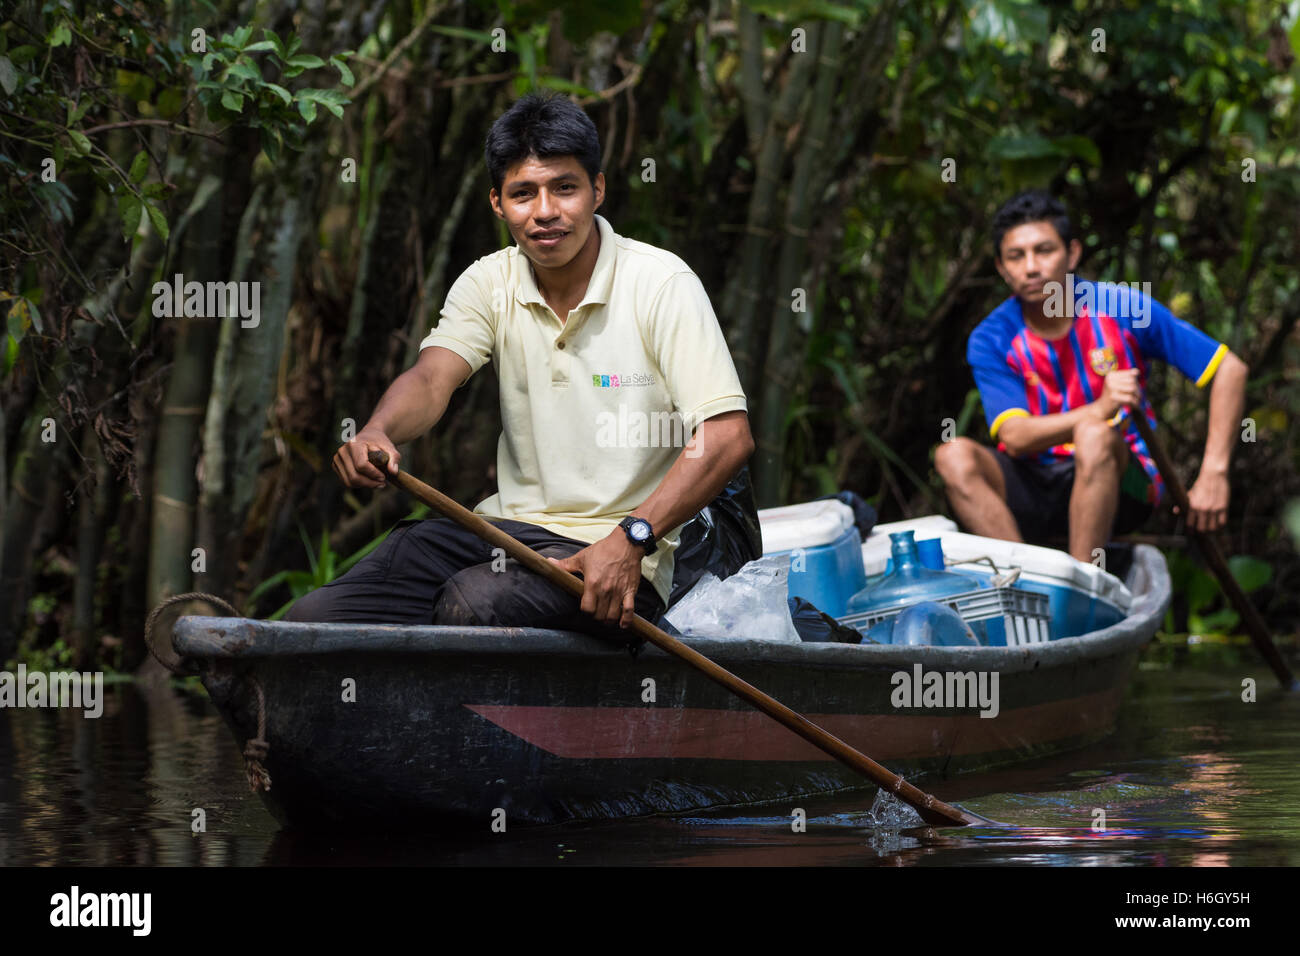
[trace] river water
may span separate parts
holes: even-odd
[[[728,811],[452,838],[405,833],[361,839],[283,832],[245,783],[242,759],[230,732],[202,693],[127,681],[107,685],[104,715],[91,721],[72,709],[0,710],[0,865],[172,865],[355,864],[590,865],[594,864],[946,866],[976,864],[1179,866],[1300,865],[1300,695],[1284,696],[1250,649],[1164,639],[1147,647],[1112,736],[1089,748],[1006,769],[914,782],[1002,825],[959,830],[901,829],[873,826],[871,790],[805,800],[806,832],[794,832],[789,809]],[[1258,682],[1258,700],[1243,702],[1241,680],[1250,675]],[[205,832],[192,832],[195,808],[203,810]]]

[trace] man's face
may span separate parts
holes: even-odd
[[[1066,275],[1076,267],[1081,251],[1080,242],[1072,240],[1068,250],[1055,228],[1048,220],[1018,225],[1003,234],[997,269],[1017,297],[1024,303],[1040,304],[1049,296],[1043,287],[1049,282],[1065,283]]]
[[[594,213],[604,199],[604,173],[596,175],[594,190],[585,170],[574,156],[542,158],[531,157],[508,169],[503,179],[501,191],[492,190],[490,196],[494,211],[504,221],[519,247],[537,267],[549,269],[560,268],[568,264],[584,246],[594,225]]]

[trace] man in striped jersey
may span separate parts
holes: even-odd
[[[959,522],[974,534],[1040,544],[1067,531],[1070,554],[1088,562],[1113,534],[1124,534],[1140,525],[1164,496],[1164,487],[1152,458],[1129,416],[1143,413],[1154,429],[1156,422],[1145,392],[1150,359],[1167,362],[1202,388],[1211,382],[1208,434],[1198,477],[1189,490],[1190,527],[1211,532],[1225,525],[1229,496],[1228,465],[1242,414],[1248,367],[1225,346],[1179,318],[1146,294],[1124,286],[1095,283],[1073,276],[1081,251],[1064,206],[1044,191],[1030,191],[1013,197],[994,215],[993,234],[997,268],[1014,293],[979,324],[969,337],[967,352],[996,450],[962,437],[939,445],[934,461]]]

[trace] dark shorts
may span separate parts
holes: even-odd
[[[1006,499],[1024,539],[1029,544],[1046,544],[1050,539],[1068,536],[1070,498],[1075,478],[1075,462],[1073,458],[1059,458],[1050,463],[1041,463],[1035,458],[1015,458],[993,449],[1006,485]],[[1146,498],[1147,476],[1132,457],[1122,478],[1118,505],[1112,535],[1126,534],[1140,527],[1154,510]]]
[[[298,599],[284,619],[291,621],[411,625],[522,626],[575,630],[636,647],[642,642],[631,630],[600,624],[580,610],[578,600],[515,561],[499,554],[494,562],[493,547],[447,518],[400,521],[382,543],[346,574]],[[528,523],[506,520],[491,522],[542,556],[566,558],[589,545]],[[648,579],[643,577],[634,602],[638,614],[655,624],[665,607]]]

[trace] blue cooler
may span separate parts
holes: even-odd
[[[866,584],[861,548],[861,537],[854,523],[852,510],[841,502],[830,499],[758,511],[765,555],[790,555],[789,596],[804,598],[829,616],[838,617],[846,613],[848,599]]]

